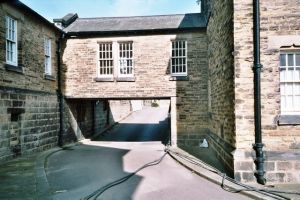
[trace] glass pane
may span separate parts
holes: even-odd
[[[296,54],[295,57],[296,55],[296,66],[300,66],[300,54]]]
[[[293,108],[293,96],[286,96],[286,108],[290,110]]]
[[[281,96],[281,109],[284,110],[286,109],[286,105],[285,96]]]
[[[286,68],[280,68],[280,79],[281,83],[283,81],[285,81],[286,72]]]
[[[296,68],[294,72],[294,80],[296,81],[300,81],[300,68]]]
[[[283,96],[285,93],[285,83],[281,84],[280,85],[280,92]]]
[[[293,93],[293,83],[287,83],[285,89],[287,90],[285,91],[287,95],[292,95]]]
[[[300,95],[298,95],[294,97],[294,109],[299,111],[300,109]]]
[[[186,70],[186,65],[184,63],[183,67],[183,71],[185,74]]]
[[[288,66],[294,66],[294,54],[288,54]]]
[[[294,95],[300,95],[300,83],[294,83]]]
[[[288,68],[288,70],[286,76],[286,81],[293,81],[293,77],[294,69],[292,68]]]

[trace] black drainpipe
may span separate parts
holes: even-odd
[[[264,159],[265,161],[263,149],[264,144],[262,143],[261,122],[261,88],[260,81],[261,70],[262,66],[260,62],[260,0],[253,0],[253,28],[254,50],[254,65],[253,69],[254,73],[254,103],[255,109],[254,107],[255,127],[255,144],[252,146],[256,153],[256,160],[255,158],[256,169],[255,176],[259,184],[265,185],[266,183],[264,167]]]
[[[57,67],[58,65],[57,72],[57,84],[58,88],[57,93],[59,104],[59,125],[60,125],[58,137],[58,146],[62,147],[63,145],[64,126],[64,98],[62,92],[62,78],[61,71],[62,73],[61,62],[61,56],[62,40],[64,39],[64,35],[63,33],[57,42],[57,52],[56,50],[57,56]]]

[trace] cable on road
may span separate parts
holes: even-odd
[[[168,153],[168,149],[165,149],[165,153],[158,159],[148,163],[139,168],[135,171],[126,176],[125,176],[102,187],[85,197],[80,200],[88,200],[92,198],[95,200],[102,194],[107,190],[110,188],[120,184],[126,181],[136,174],[140,171],[148,167],[160,164],[161,162]]]
[[[287,194],[300,195],[300,193],[299,192],[295,192],[276,190],[262,189],[247,185],[237,181],[229,177],[224,173],[213,167],[204,162],[189,156],[184,155],[177,152],[171,151],[173,150],[170,150],[166,151],[173,159],[175,155],[192,164],[196,165],[216,174],[222,177],[221,188],[228,192],[235,193],[237,193],[245,191],[252,191],[280,200],[290,200],[291,198],[281,195],[282,194]],[[226,180],[239,186],[244,187],[241,189],[232,189],[229,187],[225,185],[225,180]]]

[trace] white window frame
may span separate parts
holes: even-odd
[[[118,77],[133,77],[134,75],[134,46],[132,41],[119,41],[118,43],[117,56],[118,54],[117,60],[118,58]],[[131,68],[131,73],[121,73],[121,68],[125,68],[125,72],[126,71]],[[131,48],[126,49],[127,45],[131,45]],[[119,55],[122,53],[124,55],[126,56],[124,57]],[[123,67],[121,66],[124,65]],[[126,46],[123,46],[124,45]],[[120,49],[121,48],[123,49]],[[123,51],[125,52],[122,52]]]
[[[296,54],[300,56],[300,50],[298,51],[282,51],[281,50],[279,59],[280,81],[280,85],[281,107],[281,114],[284,115],[299,115],[300,113],[300,106],[296,108],[294,103],[298,100],[295,98],[299,98],[300,94],[300,64],[296,66]],[[288,58],[289,54],[293,56],[293,65],[289,66],[288,63]],[[287,101],[288,102],[287,98],[291,98],[292,104],[290,107],[286,106]],[[285,56],[285,64],[281,66],[281,56]],[[292,86],[292,90],[288,95],[287,91],[288,85]],[[288,72],[292,73],[292,80],[288,79]],[[298,77],[296,77],[296,76],[299,72]],[[296,89],[299,88],[299,91]]]
[[[17,20],[14,18],[10,16],[6,16],[5,19],[6,17],[5,23],[6,21],[6,63],[10,65],[17,66],[18,66],[18,49],[17,30]]]
[[[44,57],[45,73],[47,75],[52,75],[52,55],[51,57],[52,45],[51,47],[52,40],[49,38],[44,38]]]
[[[187,59],[188,51],[188,44],[186,40],[172,40],[171,43],[171,58],[170,62],[171,64],[170,68],[170,72],[172,76],[187,76],[188,74],[188,67],[187,63],[188,57]],[[173,48],[173,44],[180,43],[178,42],[182,42],[185,44],[185,48]],[[176,60],[177,62],[180,60],[182,60],[185,59],[185,62],[177,65],[177,63],[172,60]],[[179,53],[181,50],[182,55],[180,56],[179,57]],[[178,55],[177,56],[172,53],[177,52]],[[173,72],[173,64],[175,68],[175,72]],[[185,50],[185,55],[183,55],[183,50]],[[184,72],[183,68],[185,64],[185,70]],[[181,67],[181,70],[178,69]],[[182,71],[183,72],[178,72],[178,71]]]
[[[105,77],[103,78],[109,77],[113,77],[114,73],[115,63],[114,54],[114,47],[113,42],[98,42],[97,48],[98,46],[97,56],[98,66],[97,73],[97,77]],[[104,54],[108,53],[110,54],[111,52],[111,57],[103,56],[103,52]],[[111,50],[107,51],[108,50],[106,45],[111,45]],[[112,73],[107,73],[111,67],[112,71]],[[109,62],[112,62],[112,66],[109,66]],[[101,73],[102,69],[105,73]],[[100,51],[100,49],[101,45],[102,47]],[[103,63],[103,66],[100,64]],[[99,55],[102,54],[102,56]],[[106,48],[103,48],[104,47]]]

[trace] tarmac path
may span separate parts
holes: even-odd
[[[163,135],[161,134],[168,129],[168,124],[166,120],[167,115],[166,108],[150,108],[134,113],[121,123],[101,139],[106,141],[94,141],[86,140],[81,144],[62,151],[59,151],[50,156],[47,161],[46,170],[47,178],[50,186],[53,199],[58,200],[74,200],[83,198],[109,183],[125,176],[142,166],[163,156],[165,147],[162,143],[169,134]],[[166,154],[161,163],[157,165],[146,168],[136,174],[126,181],[107,190],[100,196],[96,199],[111,200],[214,200],[243,200],[249,198],[239,194],[235,194],[224,191],[221,187],[193,173],[179,164]]]

